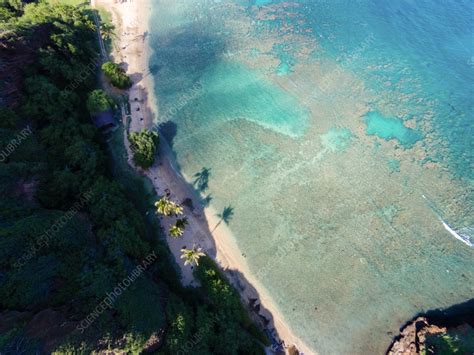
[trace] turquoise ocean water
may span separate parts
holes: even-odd
[[[260,0],[154,0],[149,32],[153,51],[150,67],[153,72],[161,122],[168,128],[163,131],[171,143],[181,170],[189,180],[204,167],[210,169],[209,187],[203,194],[217,212],[230,205],[234,214],[228,225],[258,282],[265,288],[296,334],[320,354],[383,354],[401,325],[419,312],[461,302],[474,297],[474,202],[473,198],[474,164],[474,4],[468,0],[386,0],[282,1]]]

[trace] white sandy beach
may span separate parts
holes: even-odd
[[[249,271],[246,260],[242,255],[228,227],[223,222],[211,233],[219,221],[213,208],[202,208],[195,190],[186,181],[176,168],[171,150],[162,137],[159,155],[153,167],[143,173],[153,182],[158,195],[164,195],[167,188],[170,192],[173,200],[180,203],[186,199],[192,199],[194,208],[192,212],[189,207],[184,207],[189,223],[182,238],[167,237],[169,246],[181,270],[183,285],[191,285],[195,283],[190,265],[186,267],[180,258],[182,246],[191,247],[195,244],[201,247],[209,255],[213,256],[222,269],[239,271],[247,280],[240,280],[231,272],[225,273],[247,303],[252,299],[258,298],[262,307],[259,314],[274,321],[268,325],[269,329],[274,328],[287,347],[294,345],[305,354],[313,353],[306,345],[291,332],[277,308],[272,304],[271,299],[266,291]],[[130,90],[131,116],[130,131],[138,131],[145,128],[151,129],[157,120],[157,108],[159,104],[155,99],[153,92],[153,78],[149,74],[148,63],[150,50],[147,39],[148,21],[151,11],[151,3],[147,0],[131,0],[123,2],[119,0],[93,0],[91,5],[104,7],[111,12],[116,29],[115,49],[113,53],[113,60],[118,63],[126,63],[127,73],[132,77],[134,84]],[[167,230],[170,222],[166,217],[162,219],[162,226]],[[128,148],[128,141],[125,135],[125,143]],[[129,157],[129,164],[134,164]],[[124,114],[123,118],[124,124],[126,119]]]

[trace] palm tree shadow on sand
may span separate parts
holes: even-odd
[[[264,329],[272,344],[271,349],[276,353],[282,353],[284,345],[279,337],[279,335],[275,328],[275,322],[272,314],[265,306],[261,304],[259,293],[245,276],[238,270],[218,265],[235,289],[241,292],[246,291],[246,295],[241,294],[241,297],[252,319]],[[159,129],[165,138],[168,144],[172,147],[172,143],[177,133],[177,127],[174,122],[168,121],[161,124]],[[210,193],[203,197],[199,197],[199,191],[195,191],[196,195],[196,201],[200,201],[199,205],[192,205],[192,201],[182,201],[185,206],[196,208],[201,212],[200,208],[208,206],[213,198]],[[214,231],[223,221],[226,225],[230,223],[234,214],[234,209],[231,205],[227,205],[217,216],[220,220],[214,228]],[[217,257],[217,247],[212,237],[209,242],[209,246],[206,251],[207,255],[215,261]],[[210,230],[206,216],[203,216],[205,228],[204,233],[208,234]],[[153,113],[148,104],[145,108],[153,118]],[[192,190],[196,190],[192,183],[184,182]],[[135,325],[133,322],[130,329],[137,329],[142,323]],[[139,333],[147,337],[151,334],[144,333]],[[132,292],[131,289],[127,292]]]
[[[225,207],[222,213],[217,214],[217,217],[219,217],[219,221],[211,232],[214,232],[223,221],[227,226],[229,224],[234,214],[234,208],[230,205],[226,207]]]
[[[198,191],[203,192],[208,189],[209,179],[209,178],[211,174],[211,169],[209,168],[203,167],[202,169],[193,176],[195,178],[193,184],[196,188]]]
[[[203,207],[207,207],[211,204],[210,203],[212,200],[213,199],[212,194],[209,194],[207,195],[201,199],[201,203]]]

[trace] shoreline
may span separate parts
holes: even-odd
[[[284,341],[286,352],[292,346],[296,346],[300,353],[315,354],[303,341],[294,335],[278,309],[272,302],[270,295],[250,271],[246,261],[239,249],[230,229],[223,223],[215,228],[219,221],[212,207],[203,208],[200,203],[201,198],[196,190],[186,180],[176,167],[176,163],[171,148],[160,133],[160,152],[154,164],[147,172],[135,167],[132,160],[126,131],[124,131],[124,141],[129,157],[128,161],[131,166],[150,179],[158,195],[163,195],[168,188],[172,199],[181,204],[186,199],[191,199],[193,208],[183,206],[189,222],[183,237],[177,238],[166,237],[169,247],[181,271],[181,280],[184,285],[196,285],[190,266],[185,266],[180,258],[182,246],[190,247],[195,243],[201,247],[205,253],[213,259],[224,272],[226,276],[239,293],[245,307],[251,309],[258,305],[258,310],[252,312],[253,317],[267,330],[275,329],[279,340]],[[152,129],[158,118],[158,103],[155,96],[153,79],[149,72],[149,60],[152,53],[147,36],[151,9],[151,1],[117,3],[113,0],[97,0],[92,2],[109,10],[118,33],[112,56],[117,63],[126,63],[127,72],[131,77],[134,84],[129,91],[131,111],[130,131],[138,131],[145,128]],[[166,229],[172,218],[160,217],[160,224]],[[122,120],[126,122],[126,115],[122,112]],[[271,320],[268,324],[264,320]],[[267,348],[267,353],[272,351]]]

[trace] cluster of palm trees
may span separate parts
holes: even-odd
[[[173,216],[173,215],[177,218],[174,224],[169,227],[169,233],[171,237],[178,238],[183,236],[188,220],[186,216],[179,218],[178,217],[183,215],[184,210],[182,206],[170,200],[167,196],[162,196],[155,204],[156,210],[158,214],[165,216]],[[181,258],[185,258],[185,265],[192,264],[198,265],[198,261],[200,257],[206,255],[202,252],[202,248],[197,247],[195,243],[192,249],[181,248],[181,254],[182,252]]]
[[[164,216],[179,215],[183,214],[183,210],[184,211],[183,207],[176,203],[170,200],[169,200],[167,196],[162,196],[155,204],[156,209],[157,207],[157,213],[164,215]]]
[[[187,217],[182,217],[184,218],[177,219],[174,225],[171,226],[169,230],[170,235],[175,238],[180,237],[183,235],[184,231],[185,228],[188,223]]]
[[[166,216],[170,216],[174,215],[176,217],[183,215],[183,211],[184,211],[183,207],[176,203],[170,200],[167,196],[162,196],[155,204],[156,209],[157,213]],[[188,223],[187,217],[185,216],[176,220],[175,224],[171,225],[169,230],[170,236],[175,237],[180,237],[183,235],[185,228]]]

